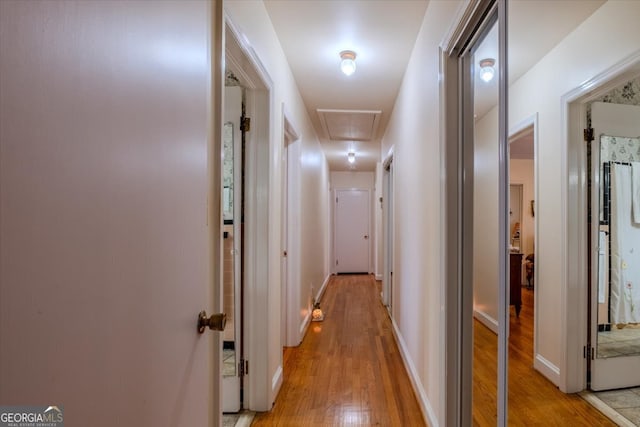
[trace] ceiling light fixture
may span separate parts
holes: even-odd
[[[487,58],[480,61],[479,64],[481,68],[480,73],[480,77],[483,81],[488,82],[492,80],[495,74],[494,66],[495,64],[495,60],[491,58]]]
[[[349,152],[348,155],[348,162],[352,164],[355,163],[355,153],[353,152]]]
[[[355,60],[356,58],[356,54],[354,51],[347,50],[340,52],[341,62],[341,70],[345,75],[349,76],[355,72],[356,68]]]

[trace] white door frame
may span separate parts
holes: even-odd
[[[587,210],[586,149],[583,139],[583,130],[586,126],[586,104],[601,96],[640,71],[640,50],[639,50],[561,97],[562,112],[564,131],[561,141],[562,175],[564,182],[562,187],[563,213],[563,235],[567,237],[562,239],[563,275],[566,279],[561,291],[561,303],[564,315],[561,319],[562,347],[562,356],[560,370],[560,389],[566,393],[580,392],[586,388],[586,375],[587,363],[582,354],[586,345],[588,327],[587,323],[588,279],[587,259],[589,252],[587,245]]]
[[[277,381],[269,376],[270,355],[279,354],[279,366],[283,365],[280,344],[280,328],[271,331],[268,320],[274,312],[279,312],[280,295],[274,300],[265,301],[265,297],[273,287],[273,283],[279,280],[280,270],[272,267],[280,263],[279,251],[280,245],[279,221],[270,220],[274,209],[280,210],[280,202],[269,197],[274,191],[274,187],[280,187],[280,180],[272,183],[271,174],[275,166],[271,164],[274,146],[271,136],[272,80],[253,49],[233,22],[226,15],[226,53],[227,65],[246,89],[246,115],[251,118],[251,131],[246,134],[244,245],[244,306],[243,315],[244,359],[251,363],[248,373],[244,378],[243,407],[248,410],[265,411],[270,409],[282,381],[281,374]],[[277,353],[270,348],[274,342],[280,349]],[[272,229],[276,221],[278,233],[274,233]]]

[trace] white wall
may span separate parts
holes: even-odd
[[[327,211],[328,195],[328,173],[326,161],[276,34],[262,1],[242,0],[230,0],[225,3],[225,9],[233,23],[246,38],[265,68],[273,83],[271,114],[272,139],[270,188],[269,193],[270,210],[269,231],[272,257],[269,261],[269,278],[264,293],[269,296],[268,337],[269,345],[265,353],[268,358],[268,374],[270,387],[267,399],[251,409],[268,410],[275,399],[278,388],[278,379],[282,371],[282,349],[280,345],[280,300],[281,202],[281,153],[283,137],[282,103],[299,136],[300,154],[298,159],[301,179],[300,186],[300,241],[301,253],[300,260],[299,307],[301,315],[301,327],[310,312],[311,287],[318,291],[328,278],[327,246],[329,233]]]
[[[0,1],[0,401],[4,405],[64,405],[67,425],[211,425],[220,416],[218,387],[213,385],[219,352],[210,352],[219,335],[209,331],[200,336],[195,329],[198,311],[217,309],[210,287],[209,223],[221,216],[207,212],[209,182],[216,170],[208,174],[208,135],[213,113],[208,107],[212,65],[210,10],[206,2],[147,1],[135,2],[42,2]]]
[[[428,6],[387,130],[382,142],[381,157],[387,154],[392,146],[394,151],[394,244],[395,252],[393,310],[393,319],[400,345],[425,416],[430,425],[446,425],[445,412],[445,365],[444,340],[447,333],[443,313],[446,278],[443,271],[444,251],[441,230],[445,221],[441,211],[442,179],[441,158],[443,154],[440,144],[441,126],[439,75],[439,46],[453,21],[461,2],[455,1],[431,1]]]
[[[640,2],[616,0],[607,2],[548,54],[526,74],[510,87],[509,104],[510,127],[539,112],[538,191],[539,198],[536,203],[539,231],[539,239],[536,243],[537,302],[540,310],[537,319],[537,333],[539,337],[536,359],[545,366],[547,374],[553,382],[560,385],[561,369],[566,369],[562,358],[567,344],[562,341],[562,337],[563,293],[566,288],[585,285],[566,282],[566,245],[559,244],[559,239],[566,236],[567,224],[563,218],[568,202],[563,197],[567,183],[563,171],[564,161],[561,146],[563,140],[565,125],[561,107],[561,97],[628,56],[639,48],[640,28],[637,24],[640,13]],[[577,330],[569,330],[569,336],[577,334]]]

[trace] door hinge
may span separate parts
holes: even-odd
[[[251,119],[248,117],[241,117],[241,119],[240,130],[244,132],[248,132],[250,131],[251,123]]]
[[[596,359],[595,358],[595,352],[593,347],[589,345],[585,346],[583,346],[583,358],[588,359],[586,358],[590,358],[592,360]]]
[[[588,128],[583,130],[584,138],[584,139],[586,142],[590,142],[594,140],[594,132],[593,128]]]
[[[248,375],[249,371],[249,363],[247,360],[241,359],[240,360],[238,364],[238,376],[241,377]]]
[[[338,203],[338,197],[336,197],[336,203]]]
[[[336,265],[338,265],[338,260],[336,258]]]

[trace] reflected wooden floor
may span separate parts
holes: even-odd
[[[520,317],[516,318],[512,306],[510,320],[509,361],[508,426],[616,426],[614,423],[576,394],[564,394],[542,375],[533,369],[533,291],[522,288],[523,305]],[[495,334],[479,322],[474,320],[474,348],[473,421],[475,426],[495,426],[497,422],[496,413],[497,338]]]
[[[331,278],[322,301],[325,321],[312,323],[301,345],[295,348],[286,348],[284,354],[284,383],[271,412],[257,414],[252,426],[424,426],[425,424],[393,335],[391,323],[385,309],[380,302],[380,291],[371,275],[340,275]]]

